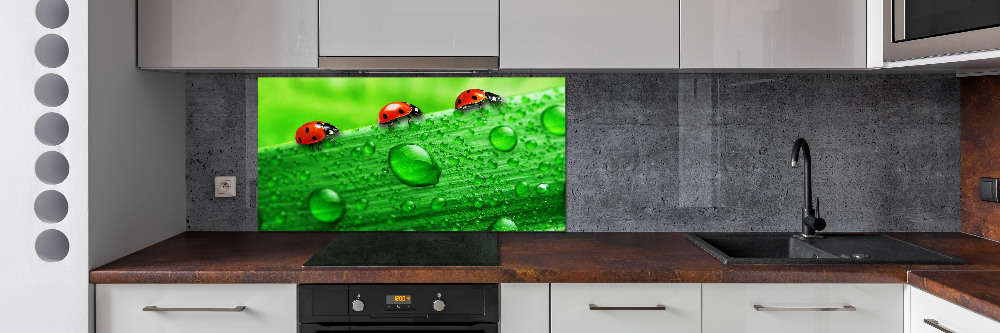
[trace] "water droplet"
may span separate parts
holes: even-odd
[[[376,146],[374,142],[369,141],[364,145],[363,149],[365,154],[370,155],[371,155],[375,152],[376,148]]]
[[[426,141],[429,137],[429,133],[425,132],[423,133],[422,133],[420,137],[421,141]]]
[[[558,135],[565,135],[565,108],[560,105],[553,105],[544,110],[542,114],[542,123],[546,130],[550,133]]]
[[[536,148],[538,144],[536,143],[538,142],[531,140],[529,140],[525,142],[525,148],[529,150],[532,150]]]
[[[538,169],[541,171],[548,171],[550,168],[551,170],[551,163],[547,161],[542,161],[544,162],[539,163]]]
[[[385,222],[390,223],[394,223],[396,220],[397,215],[391,214],[389,216],[388,214],[387,221]]]
[[[479,208],[483,207],[485,205],[485,201],[481,198],[476,198],[473,203],[474,207]]]
[[[498,168],[498,163],[494,160],[491,159],[487,161],[487,165],[490,169],[494,169]]]
[[[313,217],[323,222],[338,222],[344,215],[346,208],[344,203],[336,192],[331,189],[323,188],[315,191],[311,193],[308,199],[308,208]]]
[[[458,164],[460,161],[458,157],[453,157],[455,156],[448,158],[448,164],[453,166]]]
[[[432,210],[436,211],[440,211],[444,208],[446,204],[446,200],[442,198],[438,197],[439,198],[432,199],[430,205]]]
[[[503,126],[497,126],[492,129],[489,136],[492,146],[498,150],[506,152],[514,149],[518,141],[517,135],[511,127]]]
[[[523,182],[523,181],[516,184],[515,189],[516,193],[519,194],[523,194],[527,193],[529,186],[530,185],[526,182]]]
[[[351,155],[354,157],[358,157],[360,156],[362,152],[361,148],[356,147],[351,150]]]
[[[300,174],[300,180],[305,181],[309,180],[311,178],[311,174],[310,171],[307,170]]]
[[[540,184],[535,187],[535,192],[538,194],[544,194],[546,193],[548,189],[548,185],[543,183]]]
[[[456,136],[454,140],[456,144],[463,144],[465,143],[465,139],[461,136]]]
[[[400,207],[400,209],[404,212],[408,212],[412,211],[415,207],[415,203],[412,201],[405,201]]]
[[[368,202],[367,200],[363,198],[357,201],[356,200],[355,206],[357,209],[362,211],[366,209],[368,206]]]
[[[388,159],[389,167],[393,174],[402,182],[407,185],[415,187],[422,187],[437,184],[441,174],[441,170],[435,161],[422,147],[415,145],[402,144],[391,148],[388,154]]]
[[[527,116],[527,112],[525,110],[521,109],[522,110],[519,110],[515,113],[518,119],[523,118]]]
[[[481,117],[478,119],[478,123],[481,125],[486,125],[488,122],[486,117]]]
[[[508,161],[508,165],[511,167],[515,167],[519,166],[520,162],[520,160],[516,158],[510,158]]]
[[[489,230],[494,231],[517,231],[517,225],[511,220],[507,218],[501,218],[489,227]]]

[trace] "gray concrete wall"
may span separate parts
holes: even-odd
[[[816,74],[567,74],[567,231],[796,231],[802,204],[802,170],[790,168],[791,145],[798,136],[809,140],[813,159],[813,193],[821,199],[821,214],[829,223],[828,231],[959,231],[959,82],[952,75]],[[189,230],[256,230],[256,76],[245,74],[190,74],[187,79],[187,213]],[[237,175],[238,198],[213,198],[212,179],[219,175]]]

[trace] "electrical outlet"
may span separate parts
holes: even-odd
[[[236,197],[236,191],[235,182],[236,180],[235,176],[219,176],[215,178],[215,197]]]

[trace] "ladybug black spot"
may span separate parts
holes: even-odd
[[[389,118],[388,117],[387,114],[382,114],[382,118],[385,119]]]
[[[309,129],[307,126],[305,129],[306,134],[307,133],[309,133]]]
[[[398,112],[400,114],[404,114],[404,111],[401,109],[399,109]]]
[[[302,141],[301,137],[298,137],[297,140],[300,144]]]
[[[475,101],[479,99],[478,98],[476,95],[472,95],[471,98],[474,102]]]
[[[471,90],[467,90],[466,93],[471,93]]]
[[[313,136],[312,139],[314,141],[318,141],[318,138],[315,136]]]

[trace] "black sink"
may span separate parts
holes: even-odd
[[[904,264],[927,265],[956,265],[967,264],[964,260],[943,254],[885,235],[875,234],[826,234],[819,238],[802,238],[792,233],[687,233],[687,238],[725,264]]]

